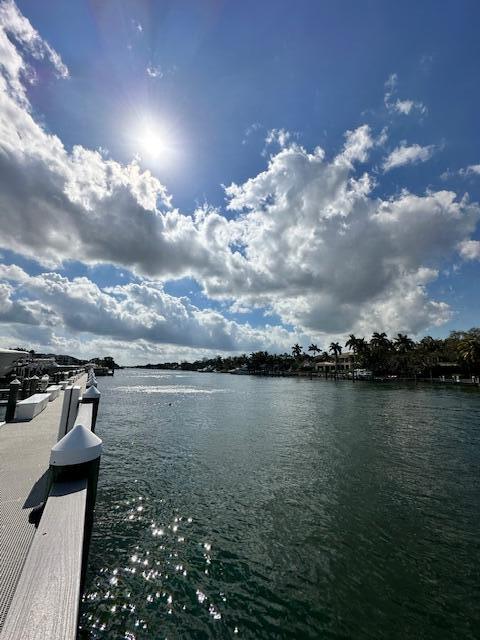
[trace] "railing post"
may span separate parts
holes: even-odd
[[[36,375],[35,375],[31,378],[30,395],[34,395],[37,391],[39,381],[39,377]]]
[[[21,397],[21,399],[25,399],[28,397],[29,393],[30,383],[30,379],[29,377],[25,377],[22,382]]]
[[[6,410],[5,417],[5,422],[12,422],[14,419],[17,400],[18,392],[21,386],[21,382],[16,378],[10,382],[9,393]]]
[[[95,429],[98,410],[101,394],[96,387],[92,385],[85,392],[82,397],[82,403],[92,403],[92,430],[95,434]]]
[[[92,529],[100,463],[103,445],[101,439],[97,436],[85,425],[78,424],[70,431],[51,449],[50,462],[50,475],[52,483],[83,479],[87,479],[87,499],[83,551],[81,584],[82,591],[85,578],[88,554]]]
[[[68,432],[74,427],[77,414],[81,388],[80,386],[73,386],[71,392],[69,412],[67,422],[66,428],[66,432]]]
[[[97,381],[96,377],[94,373],[89,373],[88,376],[86,384],[86,388],[90,388],[92,386],[97,387]]]
[[[66,386],[64,391],[63,400],[62,411],[59,425],[59,429],[57,439],[58,442],[66,433],[67,429],[68,417],[70,408],[71,394],[73,386]]]

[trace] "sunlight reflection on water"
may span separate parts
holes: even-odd
[[[112,390],[119,392],[126,393],[165,394],[175,394],[179,395],[192,394],[203,394],[210,395],[218,393],[228,393],[233,390],[219,389],[205,389],[180,385],[147,386],[143,385],[138,385],[136,386],[124,386],[116,387]]]

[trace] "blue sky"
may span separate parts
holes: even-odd
[[[293,340],[325,342],[353,331],[364,336],[376,329],[436,335],[478,323],[480,165],[478,116],[480,96],[478,79],[480,6],[475,2],[101,2],[4,2],[0,21],[9,64],[3,66],[4,181],[0,181],[0,223],[11,225],[11,204],[20,200],[17,230],[0,239],[4,309],[2,343],[29,342],[44,348],[115,353],[128,362],[265,348],[283,352]],[[37,239],[28,230],[32,224],[43,226]],[[63,279],[52,294],[52,273]],[[9,104],[19,109],[12,119]],[[82,222],[94,232],[89,239]]]

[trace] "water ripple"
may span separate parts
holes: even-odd
[[[81,614],[81,638],[141,639],[164,638],[423,638],[475,638],[480,627],[479,599],[480,533],[479,502],[480,396],[457,388],[363,384],[191,374],[190,385],[144,383],[142,372],[124,371],[102,383],[102,400],[97,430],[105,442],[86,589]],[[159,403],[154,397],[159,394],[192,395],[192,402]]]

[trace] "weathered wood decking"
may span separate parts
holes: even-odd
[[[51,448],[57,441],[63,396],[63,391],[56,400],[48,404],[44,411],[29,422],[3,424],[0,428],[0,635],[3,640],[4,636],[2,629],[28,555],[34,539],[38,534],[34,524],[29,522],[29,517],[33,507],[45,500],[48,480],[49,459]],[[86,375],[75,383],[85,388]],[[6,637],[19,638],[24,636],[7,635]],[[47,514],[46,510],[42,519],[42,527]]]

